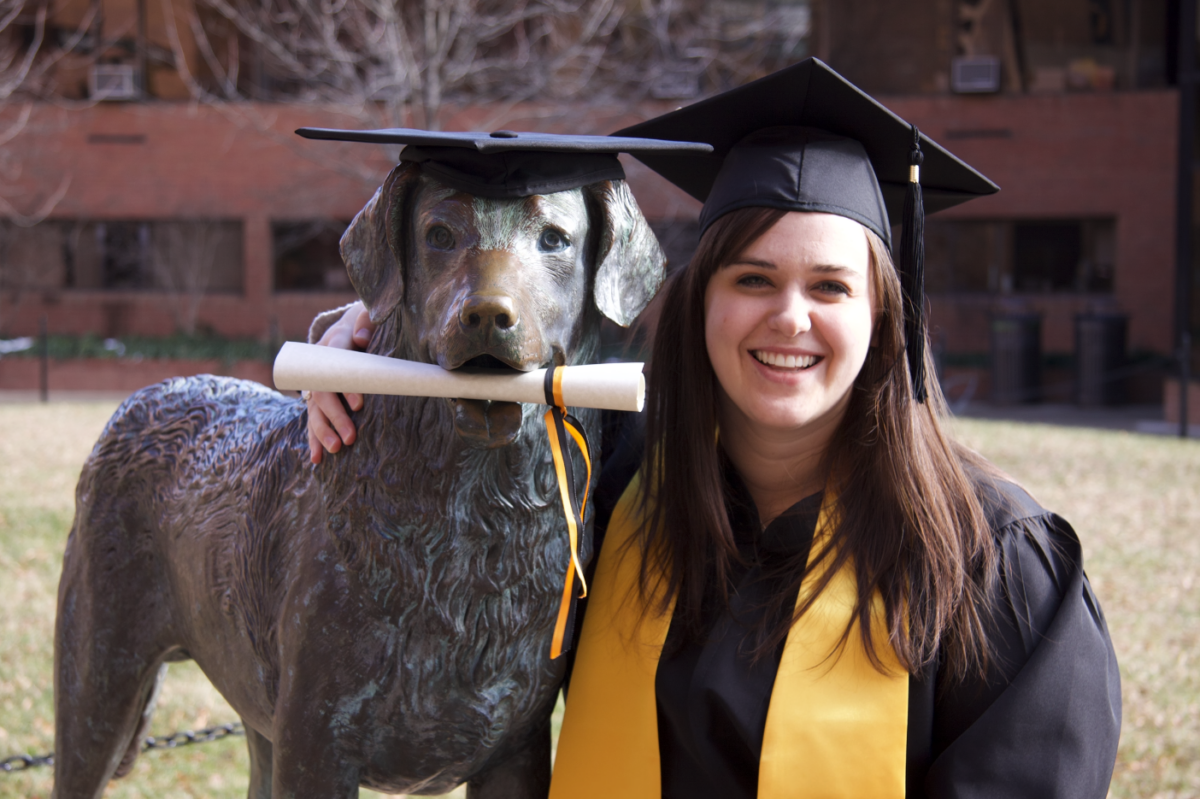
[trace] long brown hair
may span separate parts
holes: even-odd
[[[935,380],[931,380],[925,404],[914,402],[904,348],[902,292],[888,250],[878,237],[866,230],[871,256],[871,278],[877,305],[874,341],[852,389],[849,405],[821,463],[827,487],[837,495],[837,526],[822,556],[831,559],[811,599],[796,609],[782,606],[795,592],[780,592],[765,615],[768,625],[759,633],[755,658],[775,650],[841,565],[852,558],[859,586],[856,616],[865,649],[877,667],[882,668],[871,633],[871,598],[879,590],[886,610],[888,642],[902,665],[914,674],[941,656],[949,675],[961,677],[986,667],[985,598],[995,577],[996,547],[964,465],[986,466],[977,456],[949,440],[938,423],[946,405]],[[689,635],[702,635],[701,606],[707,589],[727,601],[728,577],[739,556],[726,508],[721,455],[714,436],[717,424],[717,384],[705,346],[704,294],[711,276],[766,233],[786,211],[747,207],[719,218],[705,233],[690,264],[669,280],[653,344],[647,407],[647,443],[643,465],[642,596],[677,597],[675,615]],[[794,588],[804,576],[805,562],[785,564]],[[927,354],[926,375],[935,374]],[[665,604],[646,612],[666,612]]]

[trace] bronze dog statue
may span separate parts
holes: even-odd
[[[113,416],[84,467],[60,585],[55,650],[56,798],[100,797],[109,779],[131,768],[168,662],[193,658],[244,720],[251,759],[250,797],[356,797],[360,784],[383,792],[442,793],[466,781],[469,797],[544,797],[549,785],[549,719],[564,667],[548,653],[570,552],[540,408],[506,403],[370,396],[357,416],[359,443],[313,469],[308,463],[305,405],[247,381],[202,377],[172,380],[137,392]],[[600,313],[627,325],[662,282],[663,255],[623,180],[542,196],[493,201],[449,189],[410,162],[397,166],[343,237],[342,251],[353,284],[378,324],[370,351],[457,368],[464,364],[521,369],[589,361],[597,351]],[[593,441],[598,439],[598,413],[578,412]]]

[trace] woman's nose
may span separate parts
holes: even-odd
[[[783,293],[780,297],[779,305],[770,321],[772,329],[784,336],[794,337],[809,330],[812,326],[810,314],[811,310],[811,304],[803,292],[794,290]]]

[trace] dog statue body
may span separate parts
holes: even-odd
[[[549,719],[565,664],[548,656],[570,553],[551,455],[538,406],[369,395],[357,416],[358,442],[314,469],[308,464],[305,406],[251,382],[204,377],[172,380],[135,393],[113,416],[83,469],[59,592],[55,658],[56,798],[100,797],[109,779],[131,769],[168,662],[193,658],[244,720],[251,758],[250,797],[355,797],[360,785],[391,793],[438,794],[466,781],[470,797],[544,797],[549,785]],[[355,220],[341,244],[352,281],[378,326],[370,351],[443,365],[523,369],[587,362],[597,350],[600,313],[627,325],[661,283],[663,256],[623,181],[516,200],[489,200],[448,189],[411,164],[400,165]],[[598,413],[577,412],[597,452]]]

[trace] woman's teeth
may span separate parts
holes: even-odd
[[[752,351],[753,356],[761,362],[767,365],[779,368],[798,369],[805,369],[815,364],[818,360],[818,356],[806,355],[799,356],[761,351]]]

